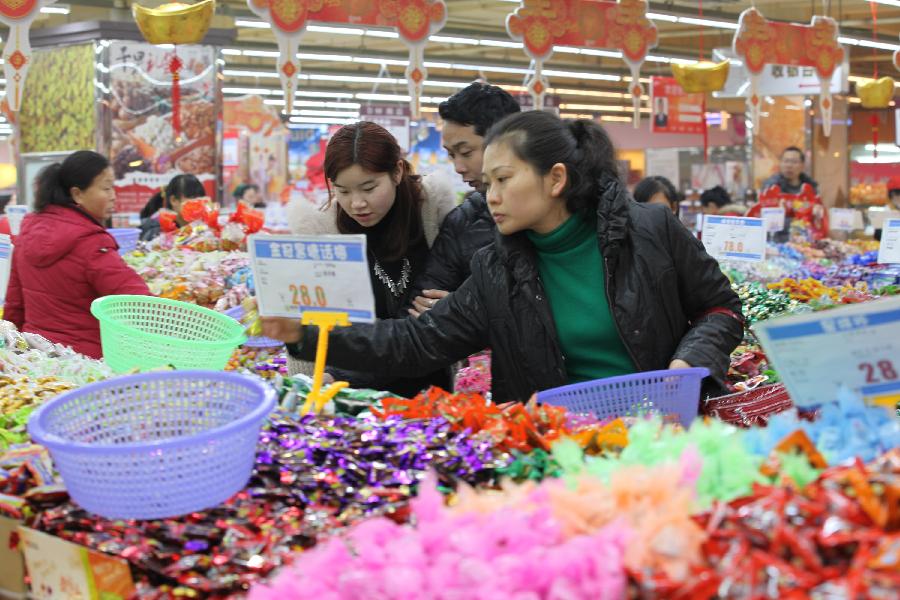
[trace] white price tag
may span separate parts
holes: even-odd
[[[758,218],[738,217],[725,217],[706,215],[704,220],[702,241],[708,253],[716,259],[727,261],[760,262],[764,261],[766,254],[766,232],[763,220]]]
[[[830,211],[830,229],[840,231],[854,231],[861,222],[861,216],[855,209],[837,208],[832,208]]]
[[[28,207],[21,205],[14,205],[5,207],[5,213],[7,216],[11,234],[14,235],[19,235],[22,221],[28,212]]]
[[[900,219],[890,219],[885,221],[881,239],[878,260],[879,264],[900,264]]]
[[[785,229],[785,211],[784,207],[779,206],[777,207],[763,207],[761,210],[761,217],[765,224],[765,228],[767,232],[779,232]]]
[[[366,239],[364,235],[285,236],[281,235],[254,235],[248,241],[260,314],[264,316],[298,318],[305,311],[346,312],[352,322],[375,322],[375,305],[367,257]]]
[[[12,261],[12,254],[13,248],[9,236],[5,235],[0,235],[0,306],[4,305],[11,267]]]
[[[754,328],[767,355],[784,381],[793,400],[799,406],[811,406],[836,399],[840,386],[844,385],[861,393],[870,403],[887,404],[900,400],[900,297],[896,297],[839,308],[823,312],[778,318],[757,323]]]

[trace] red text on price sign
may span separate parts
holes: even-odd
[[[327,301],[324,289],[320,286],[314,286],[315,300],[311,297],[308,285],[297,285],[291,284],[289,288],[292,294],[292,305],[300,307],[312,307],[310,306],[327,307]]]
[[[896,368],[891,360],[879,360],[873,363],[868,362],[859,364],[858,369],[866,374],[866,384],[876,384],[886,382],[894,381],[898,379],[898,374]]]

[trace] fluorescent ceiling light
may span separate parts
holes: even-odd
[[[393,66],[407,66],[409,61],[396,59],[387,59],[368,57],[352,57],[353,62],[363,64],[371,64]]]
[[[222,49],[222,51],[223,55],[238,56],[242,55],[242,51],[239,49],[224,48],[226,49]]]
[[[894,144],[886,143],[879,143],[877,146],[873,144],[865,144],[865,150],[870,151],[876,150],[876,147],[879,152],[885,152],[900,153],[900,147]]]
[[[896,44],[860,39],[858,41],[858,45],[864,47],[893,51],[900,49],[900,44]]]
[[[70,14],[71,10],[69,6],[61,5],[55,6],[48,6],[40,8],[40,12],[46,14],[57,14],[66,15]]]
[[[277,73],[269,71],[257,71],[233,69],[225,69],[221,72],[227,77],[244,77],[265,78],[278,79],[279,77]]]
[[[330,117],[350,119],[358,119],[359,115],[358,111],[340,111],[318,110],[300,110],[298,111],[293,111],[293,114],[298,114],[302,117],[305,116]]]
[[[348,110],[358,110],[362,104],[355,102],[331,102],[315,101],[299,100],[295,99],[294,104],[295,107],[313,108],[344,108]],[[284,106],[286,102],[282,99],[266,99],[263,104],[274,106]]]
[[[330,117],[291,117],[290,122],[300,124],[306,123],[307,124],[338,124],[342,125],[356,122],[359,119],[345,119]]]
[[[431,41],[442,43],[449,43],[473,45],[479,45],[479,40],[474,38],[451,36],[433,35],[428,38]]]
[[[297,52],[297,58],[302,60],[344,62],[353,62],[353,57],[348,55],[334,54],[327,54],[309,53]]]
[[[525,46],[520,42],[506,41],[504,40],[486,39],[479,40],[479,44],[483,46],[499,47],[508,48],[513,48],[520,49]]]
[[[222,94],[252,95],[252,94],[263,95],[283,95],[283,90],[278,90],[266,88],[254,88],[232,87],[226,87],[222,89]]]
[[[617,51],[611,51],[586,48],[581,49],[581,54],[584,55],[598,56],[621,59],[622,57],[622,53]]]
[[[658,13],[647,12],[646,17],[651,20],[670,22],[674,23],[678,21],[678,17],[673,15],[669,15]]]
[[[245,56],[265,58],[276,58],[280,56],[280,53],[276,51],[258,50],[243,50],[242,53]]]
[[[739,26],[738,23],[690,17],[679,16],[677,22],[679,23],[703,26],[733,30],[737,30]]]
[[[557,70],[553,69],[546,69],[542,72],[547,76],[568,77],[578,79],[583,79],[609,81],[621,81],[622,77],[618,75],[611,75],[599,73],[578,72]]]
[[[399,38],[399,33],[392,31],[374,30],[368,29],[364,32],[366,36],[386,38],[395,39]]]
[[[362,35],[366,32],[361,28],[339,27],[314,25],[310,25],[305,29],[308,31],[318,33],[326,33],[344,35]]]
[[[235,19],[235,27],[242,27],[260,29],[268,29],[271,27],[269,23],[263,21],[242,19]]]
[[[900,7],[900,0],[869,0],[869,2],[891,6]]]
[[[598,105],[596,104],[572,104],[564,103],[559,106],[560,110],[586,110],[594,112],[629,112],[633,111],[633,107],[629,106]],[[650,108],[641,108],[640,112],[651,112]]]

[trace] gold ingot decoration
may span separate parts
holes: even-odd
[[[721,90],[725,85],[729,72],[730,64],[728,60],[717,63],[704,61],[694,64],[672,64],[671,67],[674,76],[686,93],[707,93]]]
[[[864,108],[871,109],[884,108],[888,107],[894,95],[895,85],[895,81],[890,77],[883,77],[877,80],[870,80],[864,83],[856,83],[856,90],[859,97]]]
[[[201,42],[209,29],[215,10],[215,0],[204,0],[196,4],[170,3],[164,4],[154,9],[145,8],[137,4],[133,4],[133,14],[136,22],[142,34],[149,43],[157,45],[162,44],[196,44]]]

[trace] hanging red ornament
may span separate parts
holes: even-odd
[[[171,94],[172,108],[172,126],[175,138],[180,138],[181,129],[180,108],[181,101],[180,86],[180,70],[183,64],[177,53],[173,53],[173,56],[169,63],[169,68],[172,78],[172,90]]]

